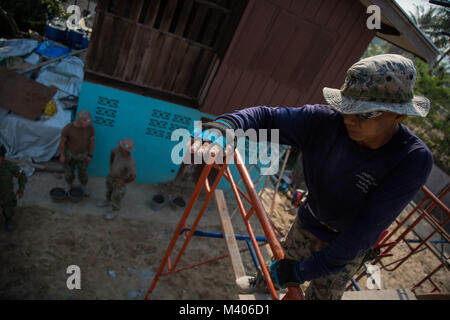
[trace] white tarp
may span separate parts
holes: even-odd
[[[42,121],[33,121],[11,113],[6,116],[0,123],[0,141],[5,147],[7,151],[6,157],[35,162],[44,162],[49,160],[57,153],[61,130],[66,124],[70,122],[71,116],[71,111],[63,110],[58,100],[55,101],[58,111],[53,117],[48,120]]]
[[[38,46],[39,42],[35,40],[27,39],[14,39],[8,40],[4,39],[0,39],[0,60],[10,56],[22,56],[26,55],[30,53]]]
[[[84,73],[83,69],[84,65],[81,59],[73,56],[69,56],[58,62],[52,63],[41,68],[36,81],[47,86],[53,85],[66,95],[70,95],[79,96],[83,79]],[[62,99],[62,96],[57,97]]]
[[[53,85],[59,89],[52,99],[56,104],[58,112],[47,120],[34,121],[26,119],[17,115],[11,114],[4,115],[4,109],[0,109],[0,141],[5,147],[7,151],[6,157],[37,162],[44,162],[49,160],[59,152],[58,148],[61,132],[65,125],[69,123],[71,119],[71,111],[64,109],[64,104],[58,100],[68,96],[78,96],[80,91],[83,78],[83,63],[79,58],[70,56],[65,58],[58,62],[53,63],[46,66],[41,69],[36,81],[48,86]]]

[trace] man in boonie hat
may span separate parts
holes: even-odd
[[[414,95],[413,90],[417,75],[413,62],[400,55],[387,54],[370,57],[357,62],[348,70],[344,85],[339,89],[323,88],[323,95],[329,105],[307,105],[298,108],[258,106],[219,116],[214,123],[226,129],[279,129],[279,142],[297,147],[302,151],[304,175],[308,190],[307,202],[300,207],[294,222],[282,244],[286,258],[270,263],[269,271],[276,287],[297,286],[306,281],[310,282],[305,294],[307,299],[340,299],[351,278],[371,255],[374,244],[426,182],[433,164],[433,157],[426,145],[401,122],[408,116],[426,117],[430,106],[428,99]],[[237,289],[244,294],[268,290],[260,269],[254,277],[245,276],[236,281]],[[204,146],[198,149],[198,143],[194,141],[191,152],[210,149]]]
[[[136,174],[135,161],[131,154],[134,150],[134,141],[128,137],[118,142],[118,147],[113,149],[110,154],[110,169],[109,174],[106,178],[106,197],[105,201],[97,203],[97,207],[112,207],[112,210],[107,212],[104,217],[107,220],[112,220],[117,216],[121,207],[120,203],[126,193],[126,185],[136,179]]]
[[[88,197],[89,193],[86,187],[88,182],[87,168],[92,159],[95,146],[95,131],[92,125],[92,119],[88,110],[82,110],[77,113],[76,121],[70,123],[63,128],[61,135],[59,151],[60,151],[60,160],[64,165],[64,175],[66,184],[65,188],[67,192],[72,189],[75,176],[75,168],[78,168],[78,178],[85,195]]]

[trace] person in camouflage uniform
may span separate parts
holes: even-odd
[[[426,183],[433,165],[433,157],[428,147],[401,122],[408,116],[426,117],[430,108],[430,101],[425,97],[415,95],[413,90],[417,75],[413,61],[400,55],[386,54],[362,59],[348,69],[344,85],[339,89],[323,88],[323,96],[327,104],[309,104],[299,107],[280,107],[256,106],[221,115],[211,123],[203,124],[202,138],[196,137],[191,142],[191,153],[220,154],[225,146],[210,142],[208,130],[217,129],[223,134],[227,131],[256,129],[277,130],[279,143],[293,146],[301,150],[303,171],[308,193],[307,201],[299,207],[295,220],[282,244],[284,257],[267,263],[267,269],[275,288],[297,287],[306,282],[310,282],[306,292],[306,299],[341,299],[347,284],[366,260],[370,260],[374,253],[373,247],[396,218]],[[260,270],[253,276],[243,276],[236,280],[236,286],[240,293],[267,292],[268,288]],[[236,148],[231,139],[225,149],[225,153]]]
[[[95,143],[94,139],[95,133],[93,126],[91,124],[92,121],[90,113],[86,110],[81,110],[77,115],[77,120],[65,126],[62,130],[60,144],[60,162],[64,164],[64,176],[66,184],[66,193],[72,188],[75,177],[75,170],[77,167],[78,173],[78,178],[85,195],[88,196],[89,194],[86,187],[88,180],[87,169],[90,162],[92,160]]]
[[[107,207],[111,206],[112,210],[106,213],[104,217],[107,220],[111,220],[116,217],[121,207],[120,204],[126,193],[126,184],[130,183],[136,179],[136,173],[135,162],[131,154],[134,149],[134,141],[128,138],[126,138],[118,142],[118,147],[112,150],[110,154],[110,171],[106,179],[106,200],[101,202],[97,203],[97,207]]]
[[[0,144],[0,208],[5,218],[5,222],[6,230],[10,232],[14,230],[14,224],[12,219],[14,214],[14,209],[17,203],[17,198],[22,198],[27,180],[26,176],[18,166],[6,160],[5,159],[6,150],[4,146]],[[17,192],[14,192],[13,181],[14,176],[18,179],[18,188]]]
[[[310,300],[337,300],[341,299],[344,290],[347,284],[363,265],[371,255],[370,251],[367,253],[355,258],[346,264],[344,268],[339,273],[331,274],[317,278],[312,280],[305,292],[305,299]],[[288,232],[285,238],[281,243],[283,249],[285,253],[285,259],[296,260],[303,260],[313,255],[313,253],[322,251],[328,246],[328,242],[321,240],[310,232],[304,227],[299,219],[295,219]],[[250,281],[252,287],[258,288],[255,291],[264,292],[269,291],[263,275],[261,268],[256,271],[255,277],[245,278],[245,281]],[[274,287],[278,290],[282,289],[274,281]],[[275,260],[266,261],[266,265],[271,265]]]

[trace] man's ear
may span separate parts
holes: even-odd
[[[408,115],[403,115],[400,114],[396,115],[396,116],[394,120],[396,124],[397,122],[397,124],[401,122],[408,117],[406,116]]]

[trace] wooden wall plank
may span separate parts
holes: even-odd
[[[140,16],[143,5],[144,0],[136,0],[132,1],[132,6],[130,14],[129,19],[134,21],[137,22]]]
[[[101,26],[101,30],[99,40],[97,44],[100,50],[95,58],[94,66],[93,69],[104,73],[105,67],[105,60],[111,61],[107,55],[104,59],[104,53],[103,48],[110,44],[113,38],[113,33],[112,31],[114,27],[114,20],[112,16],[105,13],[103,18],[103,22]]]
[[[302,94],[303,91],[301,91],[298,89],[292,86],[288,93],[284,100],[283,99],[282,105],[288,107],[299,107],[297,104],[297,102]]]
[[[194,69],[193,77],[190,82],[187,92],[189,96],[197,96],[200,92],[201,87],[204,81],[207,77],[207,73],[213,60],[215,53],[210,50],[202,49],[202,53],[198,56],[197,61],[195,64]]]
[[[101,31],[101,27],[103,23],[104,14],[102,11],[98,10],[96,13],[96,17],[94,21],[93,29],[91,37],[91,42],[89,46],[88,45],[88,50],[85,61],[86,69],[93,69],[94,67],[94,62],[100,50],[99,42],[100,42],[102,36]],[[102,0],[103,4],[105,0]]]
[[[177,25],[175,29],[175,34],[181,36],[183,35],[194,3],[194,0],[185,0],[183,6]]]
[[[273,24],[274,19],[278,13],[278,8],[270,2],[264,1],[260,1],[253,9],[251,17],[245,24],[243,31],[238,40],[231,54],[229,63],[238,67],[245,69],[255,58],[261,54],[262,47],[264,46],[267,35],[270,31]]]
[[[256,65],[256,70],[270,76],[276,68],[285,52],[285,48],[290,44],[290,39],[296,29],[297,18],[283,9],[275,19],[275,21],[270,32],[267,36],[266,46],[261,51],[260,57],[251,62],[249,66],[252,70]],[[280,76],[278,80],[283,82],[287,82],[288,75],[284,78]]]
[[[223,82],[212,106],[213,108],[209,109],[208,112],[214,115],[218,115],[222,113],[233,111],[239,109],[239,106],[227,103],[239,83],[239,79],[243,71],[239,68],[233,66],[229,66],[227,73],[226,78]]]
[[[237,28],[240,23],[242,15],[246,11],[247,1],[237,0],[230,0],[228,6],[231,10],[231,14],[226,15],[223,23],[223,27],[221,28],[213,47],[216,48],[218,54],[220,58],[224,57],[228,49]],[[248,1],[253,3],[253,0]]]
[[[313,1],[309,1],[307,5],[304,7],[300,16],[305,19],[312,21],[314,21],[314,19],[317,13],[318,12],[323,1],[324,0],[315,0]]]
[[[223,90],[223,85],[230,69],[230,65],[229,61],[232,54],[240,39],[244,33],[246,25],[247,25],[248,19],[253,13],[255,11],[256,1],[250,0],[248,5],[246,8],[242,18],[240,21],[229,47],[227,52],[222,52],[218,49],[218,55],[220,59],[224,58],[225,59],[221,64],[217,72],[217,75],[212,83],[210,91],[206,97],[204,102],[201,107],[204,111],[214,115],[220,114],[220,110],[223,108],[225,111],[225,105],[220,103],[218,96]]]
[[[215,109],[219,110],[222,106],[218,101],[217,97],[221,91],[222,85],[227,77],[229,69],[229,64],[222,64],[218,70],[210,89],[209,94],[207,95],[203,104],[204,110],[211,110]]]
[[[204,81],[200,90],[197,101],[198,101],[199,106],[202,106],[209,92],[210,92],[211,86],[215,77],[217,74],[220,64],[221,61],[217,54],[214,54],[214,56],[209,69],[207,72],[207,77]]]
[[[306,21],[298,20],[295,27],[295,31],[287,46],[283,52],[283,57],[274,70],[272,76],[275,81],[280,82],[294,83],[297,78],[298,73],[304,68],[304,58],[310,49],[311,44],[318,39],[314,32],[319,31],[319,28]]]
[[[187,36],[187,38],[194,41],[198,41],[199,34],[200,34],[204,27],[205,22],[207,15],[210,10],[208,6],[202,5],[198,5],[197,12],[196,10],[195,16],[192,22],[192,25]]]
[[[105,21],[109,21],[110,28],[108,30],[109,34],[107,42],[108,44],[108,49],[107,54],[103,54],[99,70],[101,72],[114,76],[123,43],[123,40],[128,31],[128,27],[131,26],[129,23],[123,20],[118,17],[112,15],[108,15],[105,17]]]
[[[141,84],[145,85],[147,81],[150,71],[151,67],[151,62],[155,52],[154,47],[159,35],[159,33],[155,31],[147,29],[142,27],[141,30],[142,33],[147,34],[148,37],[144,44],[142,59],[143,60],[139,60],[139,56],[135,62],[135,67],[136,73],[135,80],[137,84]]]
[[[137,30],[136,24],[132,23],[124,23],[123,26],[124,30],[123,31],[123,40],[120,45],[121,45],[117,60],[115,67],[114,74],[115,77],[125,78],[125,72],[127,65],[128,61],[128,57],[134,49],[132,45],[133,45],[134,35]]]
[[[278,87],[268,104],[271,106],[283,106],[283,102],[284,100],[287,96],[289,92],[292,87],[292,85],[288,84],[280,83],[279,82]]]
[[[163,81],[162,86],[170,91],[174,90],[174,86],[176,78],[178,74],[181,70],[184,65],[184,59],[187,50],[189,46],[186,41],[177,41],[177,44],[173,51],[173,54],[170,56],[166,71],[167,71],[167,74]]]
[[[205,27],[205,32],[202,38],[200,39],[201,43],[202,43],[208,46],[213,47],[214,45],[214,41],[217,37],[220,31],[221,27],[225,26],[224,21],[225,16],[224,13],[218,10],[212,10],[208,23]]]
[[[310,1],[316,1],[314,0],[306,0],[298,1],[296,0],[291,3],[290,9],[294,14],[298,16],[302,16],[304,8],[307,6]]]
[[[158,54],[154,54],[154,59],[150,62],[154,67],[151,72],[151,77],[147,83],[154,88],[161,88],[166,89],[162,85],[165,79],[168,75],[167,70],[168,69],[171,57],[176,53],[174,50],[175,44],[179,41],[172,37],[163,37],[160,37],[161,45]]]
[[[193,72],[195,72],[195,68],[198,56],[201,54],[202,49],[196,45],[190,43],[186,53],[183,68],[177,76],[174,86],[174,92],[186,94],[188,90],[190,82],[191,81]]]
[[[143,84],[153,86],[152,84],[157,80],[155,76],[157,68],[162,65],[161,61],[165,58],[162,55],[162,51],[164,44],[167,39],[164,35],[159,32],[155,30],[152,30],[153,35],[151,46],[151,55],[149,55],[148,60],[149,67],[146,71],[146,73],[143,77]]]
[[[316,103],[315,97],[321,97],[322,88],[325,86],[335,85],[334,80],[338,68],[335,64],[343,65],[342,61],[348,56],[348,47],[345,47],[345,40],[351,38],[352,43],[356,40],[350,36],[353,29],[360,29],[365,27],[358,28],[357,19],[361,10],[357,8],[362,4],[349,0],[339,0],[331,17],[330,21],[327,22],[327,28],[334,30],[337,34],[339,39],[325,62],[323,68],[310,85],[310,90],[299,100],[298,104],[312,103]],[[319,101],[323,101],[322,97]],[[341,17],[338,19],[334,17]]]
[[[326,59],[337,41],[336,38],[336,34],[322,29],[315,31],[315,39],[308,48],[307,54],[303,56],[302,63],[302,67],[297,74],[297,78],[295,82],[295,87],[296,87],[303,91],[307,91],[310,87],[311,83],[317,75],[322,69]]]
[[[159,28],[161,31],[168,32],[171,25],[174,13],[178,3],[178,0],[166,0],[167,4],[165,8],[161,23],[160,28]]]
[[[265,84],[260,94],[259,100],[262,101],[263,106],[264,105],[270,105],[273,97],[275,93],[278,88],[279,82],[278,82],[271,77],[270,77]]]
[[[335,13],[335,9],[338,4],[338,1],[334,0],[325,0],[327,1],[323,1],[321,6],[314,18],[314,21],[318,24],[323,25],[325,21],[326,22],[330,20],[332,15]]]
[[[248,93],[253,91],[251,87],[256,76],[255,72],[250,71],[248,70],[244,70],[239,80],[240,85],[235,87],[237,88],[232,92],[234,93],[229,96],[228,102],[224,102],[229,105],[240,106],[242,106],[245,100]]]
[[[151,39],[154,33],[152,32],[148,32],[148,30],[141,26],[137,25],[132,44],[133,50],[130,51],[127,61],[126,68],[124,72],[124,79],[131,82],[136,81],[137,84],[139,72],[148,68],[148,63],[147,56],[151,53],[151,48],[149,48]]]
[[[265,100],[261,99],[262,92],[268,81],[271,77],[267,75],[260,73],[255,76],[255,77],[252,84],[245,97],[240,103],[240,105],[245,106],[263,105],[263,104],[267,103]]]
[[[294,0],[270,0],[275,3],[281,8],[285,9],[289,9],[293,1],[294,2],[300,2],[302,1]]]
[[[159,11],[160,5],[162,0],[144,0],[146,1],[150,1],[150,5],[149,5],[145,14],[144,24],[149,26],[153,26],[155,22],[157,15]]]

